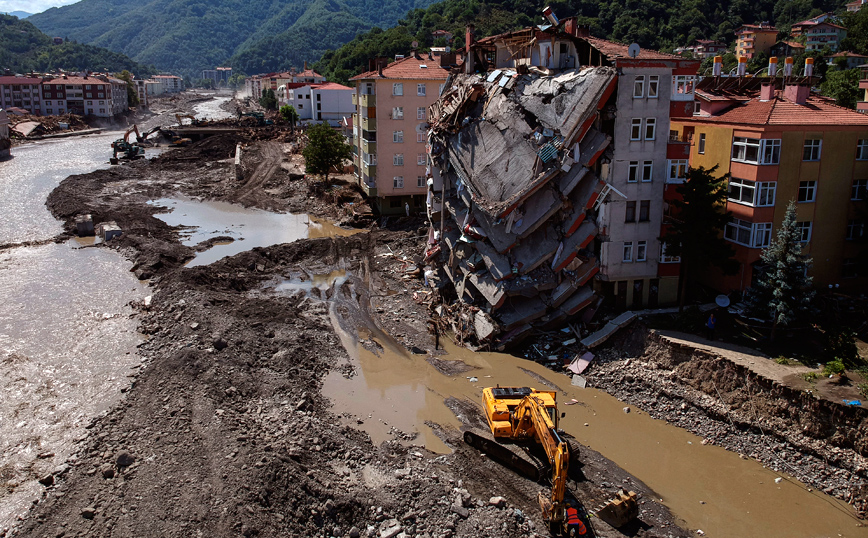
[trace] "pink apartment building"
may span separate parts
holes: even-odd
[[[437,98],[449,74],[449,67],[455,63],[455,54],[435,55],[431,53],[415,53],[403,58],[399,56],[390,64],[387,59],[372,60],[369,71],[352,78],[356,85],[353,101],[356,111],[353,115],[353,161],[356,178],[375,207],[383,214],[403,214],[409,206],[411,212],[424,211],[427,188],[426,182],[427,156],[427,109]]]

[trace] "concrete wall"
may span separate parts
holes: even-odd
[[[353,89],[312,89],[310,93],[313,112],[313,119],[317,121],[326,120],[338,120],[350,115],[354,112],[355,108],[352,102]]]

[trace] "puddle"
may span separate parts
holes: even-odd
[[[187,267],[210,264],[222,258],[260,247],[292,242],[298,239],[352,235],[356,230],[345,230],[330,223],[301,214],[276,213],[218,201],[202,201],[179,197],[154,200],[148,204],[170,208],[171,212],[154,215],[170,225],[186,228],[181,233],[183,245],[194,246],[210,239],[230,237],[234,241],[218,240],[209,249],[199,253],[188,263]]]
[[[315,289],[325,292],[333,287],[339,287],[347,280],[348,276],[346,270],[335,270],[327,274],[321,275],[314,275],[309,278],[295,278],[284,280],[274,287],[275,292],[288,293],[294,293],[300,291],[310,294]]]
[[[388,347],[376,355],[358,344],[358,340],[339,332],[358,369],[357,376],[347,380],[336,370],[326,378],[322,393],[333,400],[335,413],[348,413],[363,420],[364,424],[346,423],[365,430],[376,444],[388,438],[391,425],[407,432],[419,431],[418,441],[434,452],[446,453],[448,449],[424,422],[432,421],[446,428],[458,428],[459,422],[443,403],[448,396],[480,402],[482,388],[493,385],[542,387],[541,379],[561,389],[560,410],[566,413],[561,426],[584,444],[598,451],[647,484],[685,525],[714,537],[745,536],[781,537],[808,536],[867,536],[847,504],[817,491],[808,491],[804,484],[716,446],[700,444],[703,439],[639,411],[624,414],[625,404],[601,391],[570,386],[570,379],[529,361],[499,353],[474,353],[445,342],[448,354],[437,358],[444,360],[459,360],[476,369],[454,376],[443,376],[421,356],[395,352]],[[562,405],[574,397],[581,405]],[[469,382],[469,375],[477,378],[479,382]],[[774,480],[783,475],[781,483]]]

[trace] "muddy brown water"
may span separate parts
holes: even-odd
[[[845,537],[868,536],[868,530],[860,525],[848,504],[813,490],[795,480],[717,446],[703,445],[701,438],[633,408],[626,414],[623,409],[626,405],[602,391],[571,386],[569,378],[530,361],[500,353],[475,353],[445,341],[446,354],[437,359],[460,362],[473,369],[457,375],[445,376],[428,362],[426,356],[408,353],[395,343],[380,341],[382,348],[374,352],[358,343],[370,337],[363,328],[357,338],[342,328],[337,309],[332,307],[332,321],[357,373],[348,379],[336,370],[326,377],[322,393],[333,401],[333,411],[343,416],[344,423],[365,430],[376,444],[394,437],[393,428],[419,436],[412,443],[421,444],[433,452],[446,453],[450,450],[427,424],[436,424],[444,428],[460,428],[461,422],[444,403],[449,396],[479,402],[483,387],[495,385],[507,386],[558,387],[560,410],[566,413],[561,427],[644,482],[685,526],[713,537]]]

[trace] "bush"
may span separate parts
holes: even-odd
[[[843,362],[839,358],[834,360],[830,361],[824,366],[822,372],[824,376],[835,375],[842,375],[845,371],[845,366]]]
[[[861,383],[857,385],[857,387],[862,397],[868,399],[868,383]]]
[[[789,365],[790,363],[789,359],[782,355],[774,359],[774,361],[778,364],[785,365]]]
[[[806,381],[810,383],[815,383],[819,376],[820,375],[816,372],[807,372],[803,374],[802,375],[802,376]]]
[[[855,334],[851,331],[844,329],[830,329],[825,334],[825,352],[828,357],[833,357],[848,366],[855,367],[860,364],[860,360],[855,340]]]

